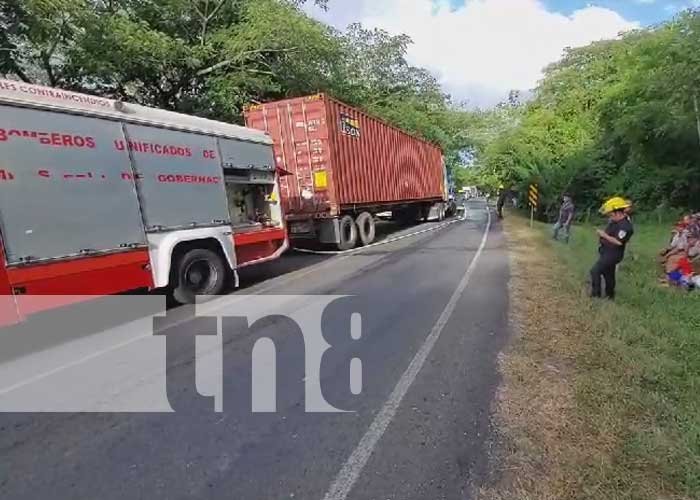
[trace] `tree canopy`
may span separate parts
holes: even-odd
[[[547,68],[532,100],[514,111],[518,118],[501,128],[498,134],[484,144],[479,157],[479,170],[484,175],[494,175],[502,182],[523,191],[530,182],[538,183],[545,198],[544,211],[553,211],[562,193],[569,191],[582,207],[598,207],[604,198],[616,195],[630,197],[641,209],[652,209],[658,206],[700,208],[700,113],[697,106],[700,90],[700,14],[691,10],[662,25],[628,33],[617,39],[598,42],[582,48],[568,49],[561,60]]]
[[[472,144],[464,132],[473,115],[454,106],[431,73],[407,63],[406,54],[411,41],[406,35],[395,35],[356,24],[341,32],[308,17],[300,8],[306,2],[325,7],[325,0],[5,0],[0,9],[0,74],[18,79],[110,97],[231,122],[242,122],[242,108],[252,103],[323,92],[363,109],[442,146],[451,165],[459,163],[459,151]]]

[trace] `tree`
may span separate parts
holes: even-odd
[[[599,207],[602,199],[617,194],[631,197],[640,208],[653,208],[661,204],[694,208],[700,208],[700,112],[696,112],[697,90],[700,86],[700,57],[696,49],[700,41],[700,13],[689,10],[670,22],[652,28],[630,32],[618,39],[597,42],[585,47],[568,49],[562,59],[548,67],[530,102],[518,108],[520,115],[513,126],[491,135],[479,130],[475,136],[482,138],[478,162],[481,167],[496,172],[503,181],[516,183],[523,190],[530,181],[540,184],[546,213],[554,211],[556,201],[564,190],[572,192],[579,206]],[[490,114],[502,113],[511,106],[505,106]]]
[[[460,164],[460,151],[473,146],[468,132],[473,114],[453,105],[434,76],[424,69],[407,64],[406,54],[411,38],[353,24],[343,33],[306,16],[299,7],[306,1],[302,0],[9,0],[0,6],[1,46],[0,70],[11,77],[187,113],[240,123],[245,105],[268,100],[325,92],[382,118],[412,133],[439,144],[445,150],[449,167]],[[326,7],[326,0],[316,0],[315,4]]]
[[[2,73],[14,75],[27,82],[39,80],[55,86],[61,83],[60,73],[64,63],[64,50],[72,45],[81,28],[88,23],[89,11],[87,4],[82,0],[8,0],[0,8],[0,22],[3,28],[3,33],[0,37],[0,47],[2,51],[0,66]]]

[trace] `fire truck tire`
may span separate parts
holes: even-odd
[[[359,238],[363,246],[367,246],[374,242],[376,235],[376,228],[373,216],[367,212],[363,212],[357,217],[356,222]]]
[[[339,242],[337,246],[340,251],[350,250],[356,247],[358,236],[358,230],[354,220],[349,214],[341,218],[339,222]]]
[[[179,304],[194,304],[197,296],[211,296],[220,294],[223,290],[227,279],[227,269],[221,256],[208,249],[197,248],[188,251],[181,256],[176,265],[176,279],[173,289],[173,297]]]

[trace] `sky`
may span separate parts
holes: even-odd
[[[309,3],[304,7],[313,17],[341,29],[353,22],[361,22],[364,26],[381,28],[395,34],[407,33],[414,42],[407,53],[410,64],[427,68],[438,78],[444,88],[456,101],[465,102],[470,106],[488,108],[502,101],[512,89],[527,91],[535,87],[544,67],[560,58],[565,47],[583,46],[597,40],[613,38],[626,31],[663,22],[685,8],[700,5],[700,0],[601,0],[594,2],[583,0],[329,0],[329,8],[325,12]]]

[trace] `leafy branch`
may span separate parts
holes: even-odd
[[[201,21],[200,40],[201,46],[204,46],[206,42],[207,31],[209,24],[218,14],[221,10],[230,0],[220,0],[211,4],[213,7],[211,11],[209,10],[210,4],[210,0],[204,0],[204,4],[203,9],[200,9],[200,1],[195,0],[193,4],[195,11],[198,15]]]
[[[272,53],[290,53],[300,50],[296,47],[291,48],[277,49],[263,49],[246,51],[233,58],[228,59],[219,62],[206,68],[197,71],[197,76],[204,76],[216,71],[240,62],[250,56]],[[272,74],[271,72],[264,72],[248,68],[247,71],[254,72]]]

